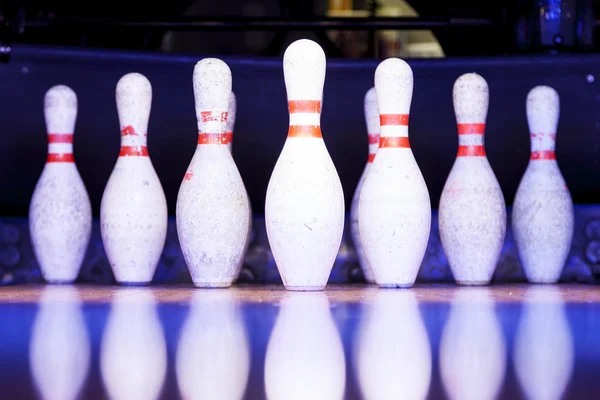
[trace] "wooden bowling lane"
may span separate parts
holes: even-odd
[[[134,287],[90,285],[81,284],[58,286],[28,284],[10,286],[0,288],[0,303],[37,303],[40,299],[43,292],[46,300],[50,296],[55,296],[60,300],[61,292],[60,288],[74,288],[82,301],[88,303],[110,303],[115,295],[119,292],[132,292],[147,291],[151,292],[155,300],[160,303],[185,303],[189,302],[193,293],[202,290],[227,290],[232,292],[236,299],[244,303],[278,303],[288,292],[280,285],[245,285],[233,286],[228,289],[199,289],[189,285],[150,286]],[[457,292],[466,290],[477,291],[487,291],[496,302],[522,302],[532,295],[530,288],[546,288],[558,291],[565,302],[570,303],[591,303],[600,302],[600,287],[584,284],[537,285],[517,284],[492,285],[483,287],[463,287],[447,284],[442,285],[432,284],[417,285],[410,289],[379,289],[375,286],[361,285],[337,285],[329,284],[324,292],[331,302],[364,303],[369,302],[375,292],[382,290],[409,290],[414,293],[419,302],[450,302]],[[45,289],[50,287],[56,289],[49,293]]]

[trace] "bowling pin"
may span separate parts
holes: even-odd
[[[91,238],[92,216],[90,199],[73,158],[73,137],[77,113],[77,96],[72,89],[64,85],[57,85],[47,91],[44,98],[44,110],[48,142],[48,151],[47,160],[36,186],[31,200],[29,212],[29,228],[34,252],[44,278],[48,283],[72,283],[77,277]]]
[[[243,181],[229,150],[226,134],[226,127],[232,82],[231,71],[225,62],[214,58],[205,58],[196,64],[193,75],[193,83],[199,134],[198,145],[179,190],[176,208],[177,231],[183,254],[195,286],[200,287],[229,287],[239,272],[249,228],[249,202]]]
[[[516,246],[527,278],[531,283],[554,283],[559,280],[571,247],[574,227],[574,216],[573,203],[567,186],[556,161],[555,142],[560,109],[559,96],[555,90],[547,86],[537,86],[528,93],[526,105],[527,116],[531,138],[531,152],[529,164],[519,185],[513,205],[512,224]]]
[[[462,285],[484,285],[490,282],[500,256],[506,232],[506,209],[502,191],[486,156],[484,145],[484,134],[489,102],[489,91],[487,83],[483,77],[474,73],[467,73],[458,78],[454,85],[453,94],[454,107],[458,126],[459,147],[456,159],[443,189],[439,206],[439,226],[441,242],[456,282]]]
[[[379,149],[363,185],[358,206],[359,227],[361,239],[377,285],[381,287],[409,287],[414,284],[427,247],[431,226],[431,205],[428,189],[410,147],[408,136],[408,121],[413,89],[413,77],[412,70],[406,62],[397,58],[390,58],[380,63],[375,72],[375,85],[380,115],[381,135]]]
[[[364,277],[368,283],[375,283],[373,273],[365,254],[360,235],[358,224],[358,204],[361,191],[366,177],[374,158],[379,145],[380,136],[379,115],[375,88],[373,87],[367,91],[364,100],[364,111],[368,135],[369,151],[367,163],[360,178],[354,193],[351,206],[351,234],[353,242]]]
[[[289,290],[324,290],[341,244],[345,215],[344,195],[339,177],[321,134],[320,121],[321,101],[325,75],[326,59],[322,48],[312,40],[302,39],[294,42],[286,49],[284,56],[284,74],[290,118],[288,135],[269,182],[266,195],[265,210],[266,228],[271,250],[285,287]]]
[[[232,152],[232,146],[233,132],[235,124],[237,107],[236,96],[232,90],[229,102],[227,121],[226,128],[227,141],[229,148],[230,152]],[[243,267],[251,237],[252,229],[252,208],[249,196],[247,193],[249,208],[249,226],[243,253],[239,263],[240,264],[237,268],[237,272],[236,279]]]
[[[119,81],[116,88],[116,101],[121,131],[121,147],[118,159],[105,188],[101,203],[100,216],[102,238],[107,256],[117,282],[124,284],[148,284],[152,279],[162,252],[166,238],[168,218],[166,198],[160,181],[150,160],[147,145],[147,134],[152,98],[152,87],[147,78],[139,73],[130,73],[123,76]]]

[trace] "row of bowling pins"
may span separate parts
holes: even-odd
[[[344,222],[344,197],[339,177],[321,135],[320,116],[326,61],[322,48],[313,41],[302,39],[290,44],[284,55],[283,65],[290,117],[288,136],[268,185],[265,208],[266,229],[272,252],[286,289],[323,290],[341,244]],[[408,143],[408,120],[414,79],[409,65],[397,58],[381,62],[375,73],[375,90],[366,95],[368,129],[372,134],[379,114],[380,135],[377,157],[371,156],[355,195],[352,210],[352,232],[367,279],[387,288],[413,285],[426,248],[431,226],[431,210],[428,190]],[[194,67],[194,90],[199,133],[198,146],[180,188],[177,203],[177,229],[183,253],[195,285],[203,287],[229,286],[236,276],[248,244],[251,220],[249,199],[228,147],[226,128],[231,90],[231,70],[219,59],[203,59]],[[485,155],[483,140],[489,95],[486,81],[477,74],[465,74],[455,83],[454,100],[459,130],[459,152],[440,201],[440,229],[443,246],[457,282],[465,284],[488,284],[499,257],[506,230],[506,214],[502,193]],[[151,84],[140,74],[128,74],[117,85],[117,106],[122,132],[121,153],[107,186],[101,204],[101,232],[106,251],[118,283],[150,282],[165,241],[167,216],[165,195],[148,156],[146,136],[151,100]],[[89,240],[91,221],[89,199],[72,160],[72,135],[76,110],[74,93],[62,87],[46,96],[46,118],[50,141],[48,160],[32,200],[30,220],[34,248],[47,281],[68,281],[75,278]],[[528,96],[528,115],[532,132],[536,132],[531,162],[517,196],[514,218],[517,241],[529,277],[543,282],[557,279],[569,249],[572,232],[572,202],[554,158],[554,134],[558,118],[558,96],[550,88],[537,88]],[[570,205],[570,218],[564,211]]]
[[[199,135],[198,146],[182,182],[177,202],[177,228],[181,245],[192,279],[197,286],[210,287],[229,286],[239,273],[251,233],[251,217],[249,199],[230,150],[235,111],[235,96],[231,90],[231,73],[228,66],[218,59],[204,59],[195,66],[193,80]],[[138,73],[129,73],[120,79],[116,88],[116,101],[121,130],[121,146],[119,156],[104,191],[100,213],[102,241],[117,283],[144,284],[152,280],[166,240],[168,217],[166,198],[162,186],[149,157],[147,146],[147,131],[152,99],[152,88],[147,78]],[[57,85],[45,94],[44,107],[49,146],[47,161],[31,200],[29,216],[30,232],[35,253],[45,280],[54,283],[70,283],[76,279],[90,240],[92,220],[90,199],[73,159],[73,134],[77,111],[77,96],[68,86]]]
[[[412,77],[408,65],[398,60],[389,61],[395,64],[395,78],[407,89],[404,94],[391,86],[385,70],[377,68],[374,86],[365,94],[364,109],[369,141],[369,157],[353,198],[351,213],[351,234],[366,280],[384,286],[412,286],[424,256],[430,232],[430,214],[428,190],[409,148],[406,129],[389,120],[405,118],[408,122]],[[489,97],[488,85],[481,76],[471,73],[460,76],[454,84],[453,97],[458,127],[459,145],[457,158],[443,189],[439,207],[439,225],[441,242],[455,278],[459,284],[486,284],[491,280],[502,249],[506,231],[506,214],[502,191],[486,157],[483,140]],[[529,91],[526,102],[526,111],[531,137],[530,161],[520,183],[513,203],[512,226],[517,249],[528,281],[537,283],[556,283],[560,277],[571,247],[574,225],[573,202],[556,160],[555,146],[560,104],[558,93],[550,86],[537,86]],[[405,140],[405,144],[389,142]],[[396,112],[407,112],[399,117]]]
[[[95,359],[99,360],[99,370],[107,397],[113,400],[159,399],[172,366],[180,397],[184,399],[239,399],[258,396],[255,369],[264,369],[264,397],[271,399],[343,399],[353,374],[363,399],[376,400],[401,397],[419,399],[430,397],[436,359],[442,384],[449,399],[495,399],[502,390],[510,364],[507,356],[511,351],[495,309],[493,297],[487,290],[458,290],[452,299],[449,317],[443,326],[437,358],[434,352],[437,347],[428,330],[431,325],[421,314],[416,294],[409,291],[387,291],[367,292],[355,334],[342,336],[353,338],[346,352],[327,299],[324,293],[288,293],[281,302],[281,308],[272,329],[262,330],[270,333],[264,357],[256,352],[256,336],[251,343],[240,302],[228,291],[196,292],[190,300],[190,309],[174,346],[169,346],[172,327],[165,331],[156,309],[156,302],[148,292],[116,292],[98,348],[92,344],[77,293],[71,288],[48,287],[43,293],[32,330],[29,358],[33,381],[43,399],[77,399],[83,392]],[[574,344],[562,297],[555,287],[529,287],[512,346],[512,363],[519,383],[528,398],[562,398],[575,367]],[[91,353],[95,347],[100,353],[98,357]]]

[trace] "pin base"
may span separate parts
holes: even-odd
[[[45,277],[45,282],[49,284],[56,285],[69,285],[74,283],[75,279],[46,279]]]
[[[456,281],[457,284],[463,286],[482,286],[489,285],[491,281],[487,280],[472,280],[474,281],[468,280],[463,280],[461,281]]]
[[[216,288],[227,288],[231,286],[231,283],[215,283],[197,282],[193,282],[194,286],[197,288],[203,288],[207,289]]]
[[[323,291],[325,288],[325,286],[285,286],[285,289],[289,291]]]
[[[540,280],[531,280],[527,279],[528,283],[538,285],[554,285],[559,283],[558,280],[559,279]]]
[[[131,281],[133,282],[125,281],[117,281],[118,284],[124,286],[134,287],[139,286],[146,286],[150,285],[151,282],[139,282]]]
[[[377,284],[378,287],[382,289],[401,289],[410,288],[414,286],[414,284],[412,283],[399,284],[397,283],[384,283],[382,284]]]

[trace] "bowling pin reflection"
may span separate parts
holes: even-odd
[[[278,399],[295,400],[293,399],[330,400],[343,399],[345,389],[345,360],[342,342],[330,312],[328,299],[323,292],[289,292],[282,301],[280,311],[268,344],[265,363],[265,385],[267,398],[271,400]]]
[[[531,287],[527,292],[527,299],[518,327],[514,352],[514,363],[516,374],[525,394],[528,399],[536,400],[561,399],[569,381],[574,363],[574,355],[573,342],[568,322],[565,313],[563,300],[557,287],[543,287]]]
[[[431,379],[432,358],[429,340],[414,293],[410,291],[378,291],[372,304],[368,305],[366,312],[362,318],[357,338],[355,365],[355,369],[363,398],[367,400],[402,399],[426,399]]]
[[[49,400],[65,400],[78,398],[79,394],[85,383],[90,365],[90,342],[81,309],[81,302],[75,288],[68,286],[46,286],[43,291],[38,312],[34,324],[30,343],[29,360],[34,382],[42,399]]]
[[[213,399],[226,400],[243,398],[248,380],[250,364],[250,352],[244,325],[237,301],[230,290],[221,291],[199,291],[194,293],[189,314],[183,327],[177,350],[176,373],[181,397],[185,399]]]
[[[450,399],[468,400],[472,399],[483,400],[496,398],[498,394],[504,379],[506,363],[506,347],[501,326],[496,316],[494,308],[494,303],[488,288],[466,288],[458,290],[452,302],[450,315],[443,330],[440,345],[440,369],[442,381],[447,394]]]
[[[167,366],[167,351],[162,329],[155,307],[155,302],[151,293],[145,290],[129,289],[122,289],[117,292],[113,301],[110,315],[103,334],[100,352],[100,365],[103,382],[110,399],[117,400],[150,400],[159,398],[165,378]]]

